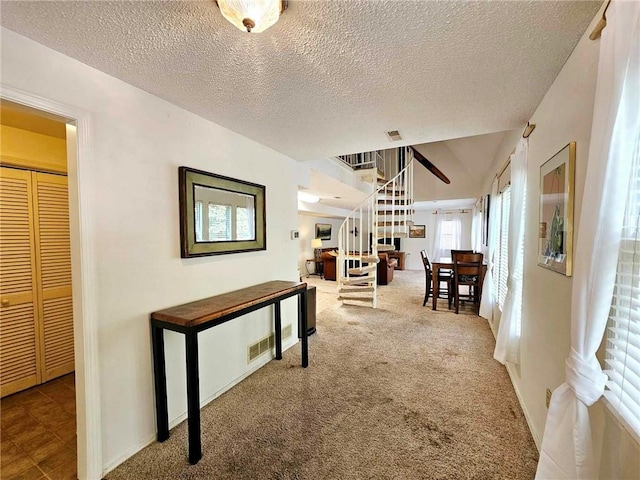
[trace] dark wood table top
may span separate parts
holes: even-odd
[[[296,282],[276,280],[238,290],[158,311],[151,314],[151,319],[166,322],[185,327],[193,327],[225,316],[242,310],[266,301],[274,299],[280,296],[306,289],[308,284],[301,282]]]

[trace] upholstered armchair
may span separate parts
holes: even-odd
[[[377,285],[387,285],[393,280],[394,270],[397,265],[397,260],[395,259],[389,258],[388,254],[382,252],[378,254],[380,260],[377,265]]]

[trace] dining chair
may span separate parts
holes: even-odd
[[[432,285],[433,273],[431,263],[425,250],[421,250],[420,253],[425,270],[425,279],[426,283],[425,290],[425,295],[423,303],[424,307],[428,300],[428,298],[432,296]],[[453,300],[452,293],[452,276],[451,272],[447,272],[439,271],[438,277],[439,285],[444,282],[448,285],[446,291],[440,288],[439,287],[438,298],[446,298],[448,301],[448,307],[451,308]]]
[[[456,250],[452,249],[451,252],[451,257],[453,260],[453,256],[457,254],[468,254],[477,253],[473,250],[459,250],[461,249]],[[468,286],[468,293],[467,297],[471,297],[472,294],[473,296],[473,288],[472,286]],[[453,277],[453,270],[451,270],[451,274]]]
[[[478,305],[478,315],[479,313],[479,303],[483,280],[482,275],[483,253],[461,253],[452,251],[453,273],[453,298],[456,315],[458,314],[460,301],[464,299],[472,301],[474,305]],[[460,286],[465,285],[470,286],[469,295],[463,297],[460,293]]]

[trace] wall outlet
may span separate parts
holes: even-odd
[[[299,239],[299,231],[297,230],[292,230],[291,233],[291,239],[294,240]]]
[[[552,394],[551,390],[547,388],[546,391],[546,407],[549,408],[550,403]]]

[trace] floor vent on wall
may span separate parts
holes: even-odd
[[[248,346],[248,364],[266,352],[271,351],[275,348],[275,338],[274,333],[270,333],[269,335]],[[282,336],[283,340],[292,336],[292,325],[290,324],[283,328],[282,332]]]
[[[292,335],[292,325],[290,324],[286,326],[285,326],[282,331],[282,336],[284,340]]]

